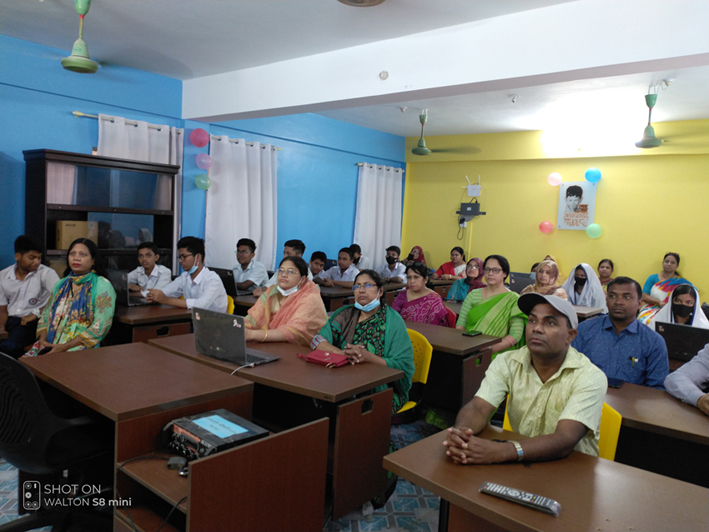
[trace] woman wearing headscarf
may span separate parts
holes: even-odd
[[[658,323],[674,323],[696,327],[705,329],[709,329],[709,321],[702,310],[700,301],[696,289],[691,285],[683,284],[675,288],[670,297],[670,304],[665,305],[655,316],[653,320],[648,325],[655,329]]]
[[[536,269],[535,283],[526,287],[522,290],[521,294],[530,293],[538,293],[542,295],[553,295],[564,299],[568,298],[566,291],[557,283],[559,273],[557,264],[551,260],[545,260],[540,263]]]
[[[401,261],[406,266],[415,262],[421,262],[426,264],[424,253],[420,246],[414,246],[411,251],[407,258]]]
[[[603,312],[607,313],[605,293],[604,292],[599,279],[593,268],[589,264],[581,263],[574,270],[573,277],[568,278],[562,287],[567,293],[568,300],[572,305],[593,307],[598,308],[603,308]]]
[[[466,265],[466,277],[455,281],[451,286],[447,295],[447,300],[464,301],[470,291],[487,286],[483,281],[483,261],[479,258],[471,258]]]

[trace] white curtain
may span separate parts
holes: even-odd
[[[128,121],[123,117],[99,114],[99,130],[98,155],[103,156],[175,165],[179,165],[180,169],[175,177],[174,190],[170,191],[170,178],[166,176],[159,176],[156,186],[156,209],[170,210],[171,198],[174,202],[174,216],[173,239],[176,244],[181,232],[181,204],[183,149],[184,130],[164,125],[153,125],[143,121]],[[177,273],[178,265],[175,246],[173,245],[172,259],[173,273]]]
[[[363,255],[371,258],[374,269],[378,269],[385,265],[386,248],[392,245],[401,246],[402,196],[403,171],[399,168],[380,166],[365,163],[359,167],[356,214],[353,241],[361,246]]]
[[[230,139],[225,136],[218,137],[212,136],[210,146],[211,166],[209,172],[211,184],[207,194],[207,202],[205,232],[206,238],[206,264],[213,267],[232,268],[236,266],[236,243],[241,238],[250,238],[257,244],[256,259],[261,262],[271,271],[275,267],[277,228],[277,149],[268,144],[246,142],[242,139]]]

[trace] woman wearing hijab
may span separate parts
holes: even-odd
[[[479,258],[471,258],[466,265],[466,277],[455,281],[451,286],[447,295],[447,300],[464,301],[470,291],[487,286],[483,281],[483,261]]]
[[[593,268],[589,264],[581,263],[575,268],[573,276],[568,278],[562,287],[567,293],[568,300],[572,305],[593,307],[598,308],[603,308],[603,312],[607,314],[605,294],[599,279]]]
[[[553,255],[549,254],[545,256],[544,260],[550,260],[556,263],[557,265],[558,271],[558,275],[557,282],[562,283],[564,282],[566,278],[564,273],[562,272],[561,267],[558,260],[553,256]]]
[[[405,266],[407,266],[416,262],[421,262],[426,264],[424,253],[420,246],[414,246],[411,251],[407,258],[401,261]]]
[[[557,264],[551,260],[545,260],[540,263],[536,269],[535,283],[526,287],[522,290],[521,294],[530,293],[538,293],[542,295],[553,295],[564,299],[568,298],[566,291],[557,283],[559,272]]]
[[[693,286],[684,284],[676,287],[673,291],[670,297],[670,304],[665,305],[655,316],[651,323],[646,324],[656,330],[657,323],[673,323],[691,326],[705,329],[709,329],[709,321],[702,310],[700,301],[697,292]]]

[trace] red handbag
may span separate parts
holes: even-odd
[[[309,362],[315,363],[326,366],[328,368],[336,368],[348,364],[349,360],[347,356],[335,353],[332,353],[319,350],[315,350],[306,355],[297,354],[298,357]]]

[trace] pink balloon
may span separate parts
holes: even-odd
[[[212,159],[208,154],[204,153],[199,153],[196,157],[196,165],[201,169],[205,170],[210,168],[212,164]]]
[[[554,229],[554,227],[552,223],[548,221],[543,221],[539,226],[540,231],[545,234],[551,233]]]
[[[190,140],[194,146],[198,147],[202,147],[206,146],[209,142],[209,135],[203,128],[198,128],[193,130],[190,134]]]
[[[560,185],[562,181],[562,177],[559,173],[555,172],[552,172],[548,177],[548,183],[553,186],[558,186]]]

